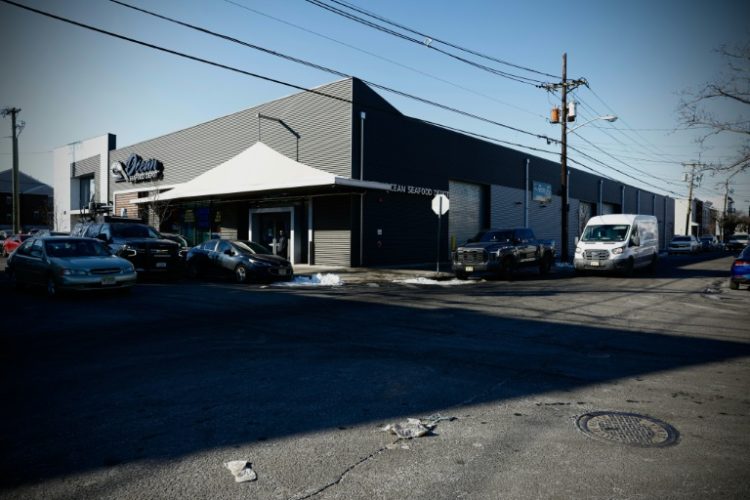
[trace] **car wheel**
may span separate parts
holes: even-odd
[[[551,268],[551,259],[549,256],[545,256],[541,259],[539,269],[540,274],[544,275],[548,274]]]
[[[192,261],[188,263],[187,268],[187,274],[188,278],[193,279],[194,279],[198,278],[200,273],[199,272],[198,265],[193,261]]]
[[[52,298],[58,295],[59,290],[52,276],[49,276],[47,280],[47,284],[46,289],[47,296]]]
[[[512,278],[513,268],[513,262],[512,258],[506,258],[503,262],[502,267],[500,271],[500,277],[505,280],[509,280]]]
[[[655,274],[657,269],[657,265],[658,259],[657,255],[654,255],[652,258],[650,263],[648,267],[648,270],[651,274]]]
[[[16,275],[17,274],[12,271],[7,271],[9,280],[16,290],[22,290],[24,287],[22,283],[18,280]]]
[[[738,290],[739,288],[739,283],[736,282],[730,279],[729,286],[730,289],[734,290]]]
[[[629,258],[625,266],[624,271],[624,275],[627,277],[632,277],[634,273],[634,262],[632,258]]]
[[[455,273],[455,277],[459,280],[466,280],[468,279],[468,275],[464,272],[458,271]]]
[[[240,264],[235,268],[234,272],[235,282],[240,283],[246,283],[248,276],[248,270],[244,265]]]

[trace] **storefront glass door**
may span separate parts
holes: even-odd
[[[274,254],[289,258],[291,227],[291,214],[288,212],[271,212],[258,214],[259,220],[260,232],[257,236],[253,234],[253,239],[257,242],[261,243],[271,250]]]

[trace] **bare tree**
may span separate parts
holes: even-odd
[[[142,205],[147,219],[147,222],[158,230],[162,230],[161,225],[171,217],[174,211],[174,206],[171,200],[165,200],[161,199],[160,195],[168,191],[160,186],[160,182],[151,182],[149,193],[150,200]]]
[[[689,128],[704,128],[708,130],[698,139],[703,144],[714,136],[729,134],[738,134],[741,138],[737,159],[729,165],[710,165],[711,169],[717,172],[744,170],[750,168],[750,43],[733,47],[723,46],[716,51],[727,61],[725,71],[714,81],[706,84],[697,91],[690,90],[684,91],[678,110],[680,123]]]

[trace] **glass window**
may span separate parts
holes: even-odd
[[[229,242],[225,240],[219,240],[216,251],[220,253],[223,253],[228,250],[231,250],[232,248]]]
[[[626,224],[621,224],[619,225],[599,225],[587,226],[582,236],[581,240],[591,242],[620,242],[624,241],[628,233],[630,226]]]
[[[85,236],[90,238],[94,238],[99,234],[101,226],[101,224],[91,224],[87,229],[85,233]]]
[[[215,248],[218,241],[219,240],[211,240],[204,242],[202,245],[202,249],[206,251],[213,251]]]
[[[27,240],[19,246],[16,250],[17,253],[21,255],[29,255],[30,249],[33,242],[32,240]]]

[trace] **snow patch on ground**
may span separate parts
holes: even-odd
[[[328,273],[326,274],[318,273],[311,276],[296,276],[292,281],[275,283],[271,286],[288,287],[297,287],[301,286],[304,287],[327,286],[340,286],[344,284],[339,275]]]
[[[406,284],[427,285],[451,286],[471,284],[473,282],[466,280],[460,280],[456,279],[448,280],[438,280],[421,277],[417,278],[413,278],[400,280],[395,280],[392,282]]]

